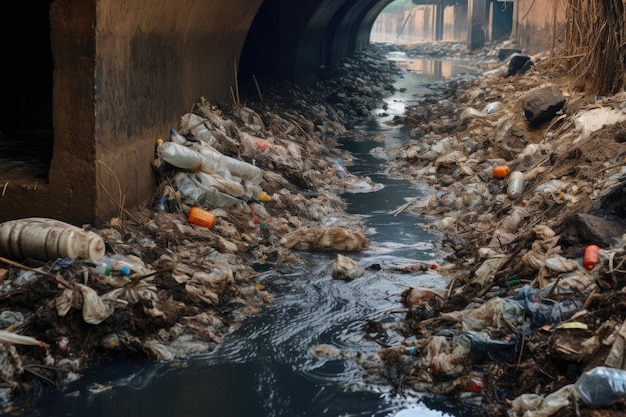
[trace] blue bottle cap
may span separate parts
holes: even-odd
[[[130,268],[126,266],[122,266],[120,269],[120,273],[121,271],[122,275],[127,276],[131,274],[131,272]]]

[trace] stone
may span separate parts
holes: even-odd
[[[524,114],[527,120],[532,124],[538,124],[542,122],[553,118],[557,113],[563,109],[566,99],[560,90],[554,86],[548,86],[534,91],[524,105]]]

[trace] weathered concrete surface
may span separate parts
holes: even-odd
[[[318,68],[337,64],[341,58],[365,47],[369,42],[369,33],[378,14],[392,0],[312,0],[295,2],[288,0],[243,0],[235,2],[211,2],[203,0],[124,1],[85,0],[78,2],[50,1],[50,43],[54,65],[52,95],[53,152],[47,181],[29,178],[0,181],[0,221],[31,216],[51,217],[76,224],[101,222],[122,213],[123,209],[145,202],[154,192],[155,180],[151,165],[156,139],[165,136],[170,128],[179,126],[180,119],[200,97],[220,106],[232,105],[231,97],[239,79],[264,72],[303,85],[313,82]],[[516,26],[526,45],[532,33],[541,39],[549,22],[540,3],[520,0],[515,5],[522,22]]]
[[[76,223],[97,223],[121,212],[121,208],[141,203],[152,195],[156,186],[151,164],[156,139],[167,134],[169,128],[179,126],[179,119],[201,97],[220,105],[231,105],[231,90],[236,91],[236,70],[249,31],[262,4],[269,12],[260,13],[255,25],[262,30],[254,32],[252,55],[278,57],[278,61],[246,59],[253,67],[250,73],[264,65],[281,77],[303,85],[312,82],[320,65],[328,64],[368,44],[370,28],[377,14],[390,0],[363,0],[356,2],[323,0],[303,2],[249,0],[234,2],[208,2],[200,0],[181,0],[117,2],[116,1],[51,2],[51,44],[54,61],[53,107],[54,149],[47,184],[28,179],[9,182],[0,201],[0,218],[7,220],[27,216],[46,216]]]
[[[551,50],[556,43],[564,41],[564,34],[563,25],[565,21],[565,16],[566,0],[556,0],[549,2],[541,2],[530,0],[517,0],[514,2],[513,23],[513,31],[511,35],[528,54],[535,54],[544,51]]]

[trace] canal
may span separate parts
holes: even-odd
[[[120,360],[102,364],[60,390],[41,394],[35,411],[30,416],[62,417],[201,416],[226,417],[351,416],[436,417],[465,415],[464,410],[440,398],[415,393],[393,394],[387,384],[367,381],[353,359],[359,355],[375,355],[380,346],[376,339],[365,337],[364,323],[399,323],[405,317],[399,294],[406,288],[422,285],[443,291],[448,281],[434,269],[419,273],[392,272],[404,266],[422,262],[436,265],[442,261],[437,258],[438,236],[427,233],[422,227],[428,220],[398,209],[410,199],[429,197],[427,186],[388,175],[386,170],[385,147],[402,145],[411,136],[407,126],[387,124],[393,117],[401,115],[441,81],[469,70],[463,61],[406,58],[401,52],[388,55],[410,71],[396,82],[397,93],[386,99],[387,108],[374,110],[371,118],[351,126],[350,134],[338,140],[341,147],[352,153],[355,162],[345,168],[355,175],[369,177],[382,188],[373,192],[347,192],[342,194],[350,214],[363,219],[371,246],[359,254],[347,254],[366,270],[362,276],[352,281],[334,279],[331,274],[335,253],[299,253],[305,263],[296,265],[285,265],[260,273],[258,281],[277,294],[275,301],[266,311],[245,321],[239,329],[227,336],[216,351],[189,360],[184,363],[150,363]],[[399,335],[388,334],[384,343],[395,346],[403,340]]]

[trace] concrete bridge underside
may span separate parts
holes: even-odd
[[[152,168],[156,139],[167,135],[170,127],[178,127],[181,117],[202,97],[223,107],[230,103],[230,91],[235,83],[235,70],[242,77],[264,72],[303,85],[313,82],[321,65],[333,66],[342,58],[368,46],[371,28],[377,16],[391,0],[242,0],[227,2],[204,0],[87,0],[71,1],[49,0],[38,2],[13,2],[5,7],[3,40],[13,63],[26,63],[31,71],[25,71],[24,65],[4,66],[4,101],[0,110],[0,129],[5,133],[27,127],[30,119],[25,114],[38,111],[38,104],[47,103],[51,113],[46,127],[51,131],[51,158],[46,178],[0,178],[0,221],[30,216],[52,217],[77,224],[106,221],[121,212],[121,206],[128,207],[145,202],[154,192],[156,181]],[[24,33],[41,40],[28,45],[19,40],[9,16],[38,16],[20,25]]]

